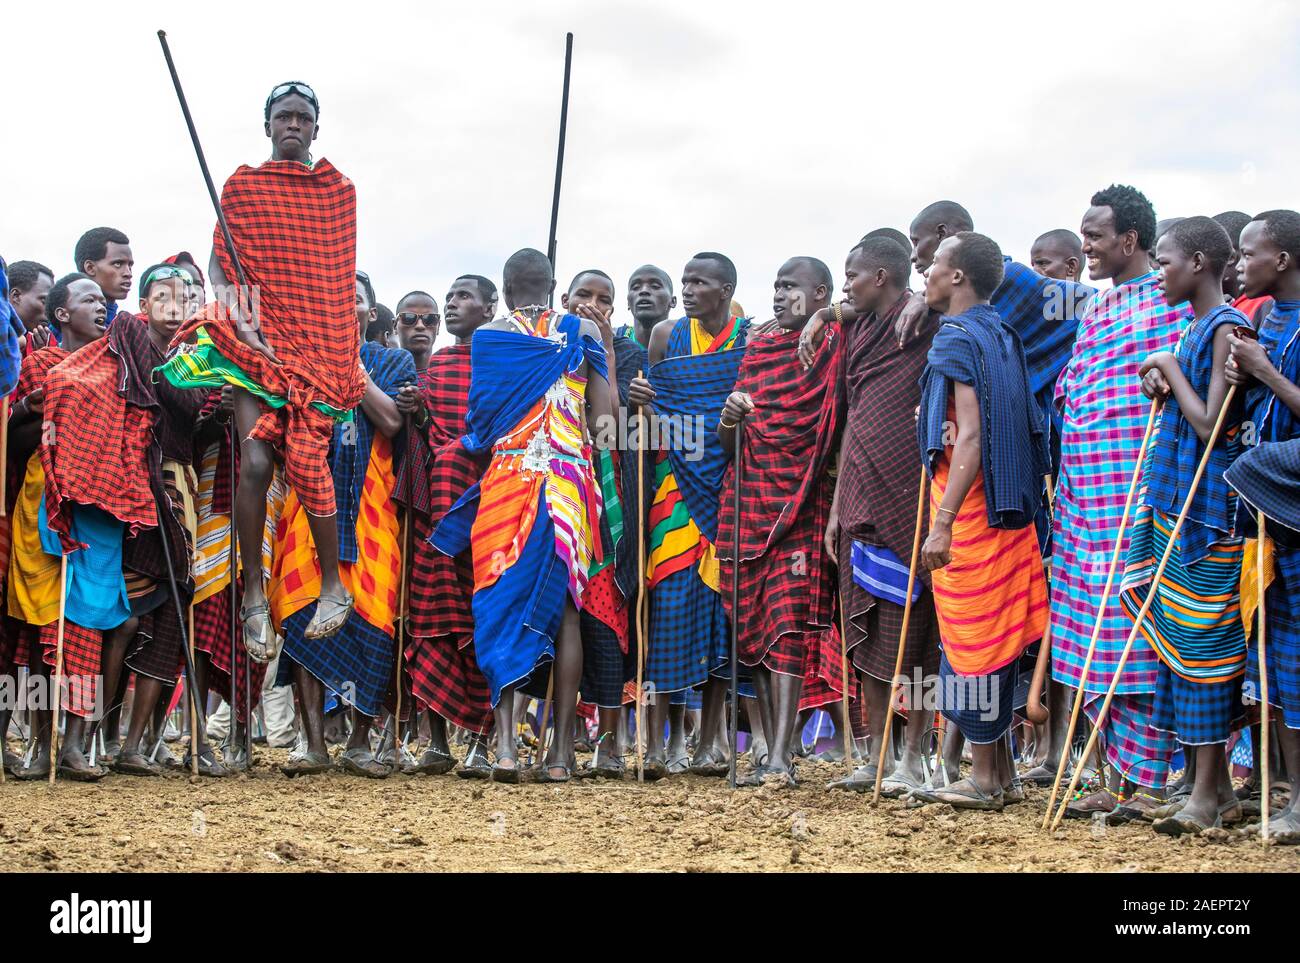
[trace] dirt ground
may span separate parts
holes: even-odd
[[[0,868],[11,871],[490,871],[494,870],[775,871],[1300,871],[1300,847],[1261,846],[1259,840],[1217,831],[1214,838],[1160,838],[1146,825],[1110,829],[1068,820],[1054,838],[1038,830],[1047,793],[1031,788],[1029,800],[1000,814],[959,813],[944,805],[910,809],[889,800],[872,810],[867,796],[823,790],[844,768],[805,760],[799,765],[800,788],[789,790],[772,785],[731,793],[723,780],[684,776],[652,784],[583,779],[564,785],[499,785],[456,778],[396,775],[376,782],[335,773],[289,780],[270,765],[286,753],[258,747],[254,774],[216,781],[175,775],[151,780],[111,774],[96,785],[25,783],[9,778],[0,790]]]

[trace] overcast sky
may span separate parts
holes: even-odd
[[[289,78],[310,82],[323,102],[316,151],[356,181],[359,201],[359,265],[370,272],[385,304],[418,287],[441,297],[456,274],[482,273],[498,281],[505,258],[520,246],[546,247],[566,28],[575,32],[575,59],[557,254],[561,286],[580,268],[601,267],[619,283],[617,320],[626,321],[625,278],[640,262],[657,262],[675,278],[695,250],[722,250],[739,266],[739,299],[751,315],[769,318],[771,281],[784,258],[807,254],[827,260],[840,283],[844,254],[870,228],[907,226],[920,207],[943,196],[961,201],[1009,254],[1026,261],[1032,238],[1055,226],[1077,229],[1091,193],[1115,180],[1142,188],[1161,217],[1297,206],[1300,94],[1296,4],[1285,2],[954,3],[548,2],[277,4],[227,0],[221,3],[9,3],[3,16],[6,135],[0,155],[0,253],[70,271],[74,243],[83,229],[107,223],[129,234],[138,268],[185,247],[207,261],[214,218],[158,46],[156,29],[166,29],[215,180],[270,154],[260,115],[269,88]]]

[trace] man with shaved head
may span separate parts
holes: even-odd
[[[1049,231],[1039,236],[1031,245],[1030,264],[1033,270],[1044,277],[1079,282],[1083,267],[1082,240],[1072,231],[1063,228]]]
[[[843,338],[833,331],[809,368],[800,365],[792,349],[809,315],[829,304],[833,282],[828,266],[814,257],[795,257],[782,264],[774,284],[774,324],[751,341],[719,423],[719,439],[742,462],[738,518],[735,511],[737,480],[734,462],[723,481],[718,542],[724,602],[729,605],[732,579],[739,579],[739,610],[729,613],[738,623],[738,657],[752,674],[768,755],[755,760],[756,769],[747,782],[761,782],[769,773],[786,785],[795,785],[790,745],[799,711],[840,699],[843,685],[837,634],[834,630],[833,560],[823,544],[833,488],[828,471],[842,405],[836,378]],[[734,554],[738,533],[741,557]]]
[[[519,782],[514,692],[553,677],[555,734],[536,778],[543,782],[566,782],[573,774],[575,712],[583,661],[578,612],[587,597],[589,571],[603,559],[599,533],[603,512],[594,466],[601,433],[593,430],[614,420],[610,367],[600,328],[588,308],[564,315],[547,307],[555,285],[551,264],[543,253],[527,247],[511,256],[504,267],[502,293],[511,315],[482,325],[473,335],[465,450],[489,459],[481,479],[458,499],[433,533],[434,545],[451,556],[470,548],[474,566],[474,653],[487,683],[496,721],[493,779],[508,783]]]
[[[702,686],[704,695],[699,744],[690,769],[700,775],[721,776],[728,772],[728,757],[721,736],[729,666],[729,628],[723,605],[716,545],[721,484],[727,460],[717,433],[722,408],[733,389],[748,336],[748,321],[730,311],[737,275],[731,259],[714,251],[694,256],[683,269],[680,298],[688,316],[659,323],[652,332],[648,346],[649,376],[632,379],[629,391],[629,405],[652,409],[654,438],[661,447],[656,456],[653,501],[649,515],[647,580],[652,595],[645,681],[654,689],[649,732],[663,733],[671,694]],[[646,757],[646,779],[657,779],[667,774],[665,751],[659,739],[651,738]]]

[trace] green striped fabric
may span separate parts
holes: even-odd
[[[611,453],[607,450],[600,449],[598,453],[596,468],[598,473],[597,482],[602,492],[604,512],[611,536],[611,545],[600,562],[594,561],[590,564],[588,574],[589,578],[615,562],[615,548],[622,540],[624,531],[623,511],[617,488],[615,467]]]

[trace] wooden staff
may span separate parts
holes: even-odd
[[[1233,385],[1229,388],[1182,506],[1152,579],[1150,588],[1127,639],[1103,703],[1100,709],[1082,758],[1086,758],[1092,751],[1097,742],[1132,648],[1158,592],[1161,580],[1206,468],[1235,395],[1237,386]],[[1055,830],[1063,819],[1070,796],[1076,789],[1083,766],[1078,766],[1074,774],[1050,829]]]
[[[645,553],[645,515],[644,482],[646,416],[643,411],[639,417],[637,456],[636,489],[638,528],[638,551],[636,624],[637,630],[635,637],[637,646],[636,667],[636,691],[635,714],[637,775],[638,782],[644,782],[644,723],[643,696],[646,633],[643,631],[647,607],[645,579],[646,558]],[[643,370],[638,370],[637,379],[643,378]]]
[[[878,763],[871,803],[874,807],[879,801],[886,755],[890,748],[890,737],[893,717],[894,685],[901,672],[913,599],[925,506],[929,478],[927,470],[923,465],[920,476],[917,509],[903,617],[894,670],[886,709],[884,727],[878,754]],[[942,758],[942,745],[939,752]]]
[[[730,648],[730,661],[729,778],[729,787],[734,790],[737,786],[738,710],[738,653],[739,597],[738,586],[741,563],[741,492],[742,482],[744,417],[738,419],[735,427],[734,450],[733,551],[733,575],[731,591],[732,612]]]
[[[1261,509],[1257,514],[1256,568],[1257,572],[1257,653],[1260,681],[1261,730],[1260,754],[1262,775],[1261,837],[1266,846],[1269,839],[1270,800],[1270,722],[1269,696],[1265,648],[1265,528],[1266,518]]]
[[[842,704],[843,740],[845,755],[845,762],[851,775],[854,770],[852,748],[853,743],[850,715],[849,660],[847,641],[847,635],[845,631],[844,604],[841,598],[839,610],[839,626],[842,643],[841,647],[842,665]],[[814,743],[814,750],[816,743],[816,733]]]
[[[1152,400],[1147,423],[1131,477],[1098,611],[1080,674],[1080,683],[1076,690],[1066,734],[1062,746],[1058,768],[1045,814],[1040,829],[1047,829],[1069,758],[1072,741],[1082,707],[1086,683],[1105,615],[1121,553],[1128,522],[1138,486],[1147,450],[1153,433],[1160,401]],[[1086,755],[1080,757],[1080,767],[1086,760]]]
[[[67,578],[67,556],[65,552],[61,555],[60,572],[60,591],[56,643],[56,658],[53,680],[53,702],[50,739],[51,751],[49,782],[52,786],[55,781],[60,749],[59,740],[59,721],[64,653],[64,635],[66,616]]]
[[[1038,654],[1027,700],[1025,714],[1029,721],[1036,724],[1042,724],[1048,720],[1048,709],[1042,702],[1042,694],[1045,682],[1047,669],[1050,664],[1051,640],[1050,601],[1050,566],[1048,576],[1049,606],[1049,616]],[[1050,529],[1054,504],[1054,493],[1051,474],[1044,475],[1048,505],[1048,523]]]
[[[190,726],[191,730],[191,769],[193,775],[198,776],[198,754],[199,736],[197,703],[194,701],[198,692],[196,684],[190,686],[191,700]],[[190,666],[195,665],[194,632],[194,611],[192,601],[187,612],[188,631],[189,661]],[[232,704],[232,728],[235,722],[234,707]],[[160,525],[160,535],[162,530]]]
[[[401,753],[404,742],[402,731],[402,672],[404,664],[405,627],[409,597],[408,567],[412,557],[411,529],[410,525],[412,476],[409,469],[406,473],[406,505],[402,520],[401,538],[402,546],[399,561],[400,570],[397,633],[397,656],[395,674],[396,695],[394,725],[395,754],[394,759],[395,769],[401,769]],[[407,431],[411,430],[408,423]]]

